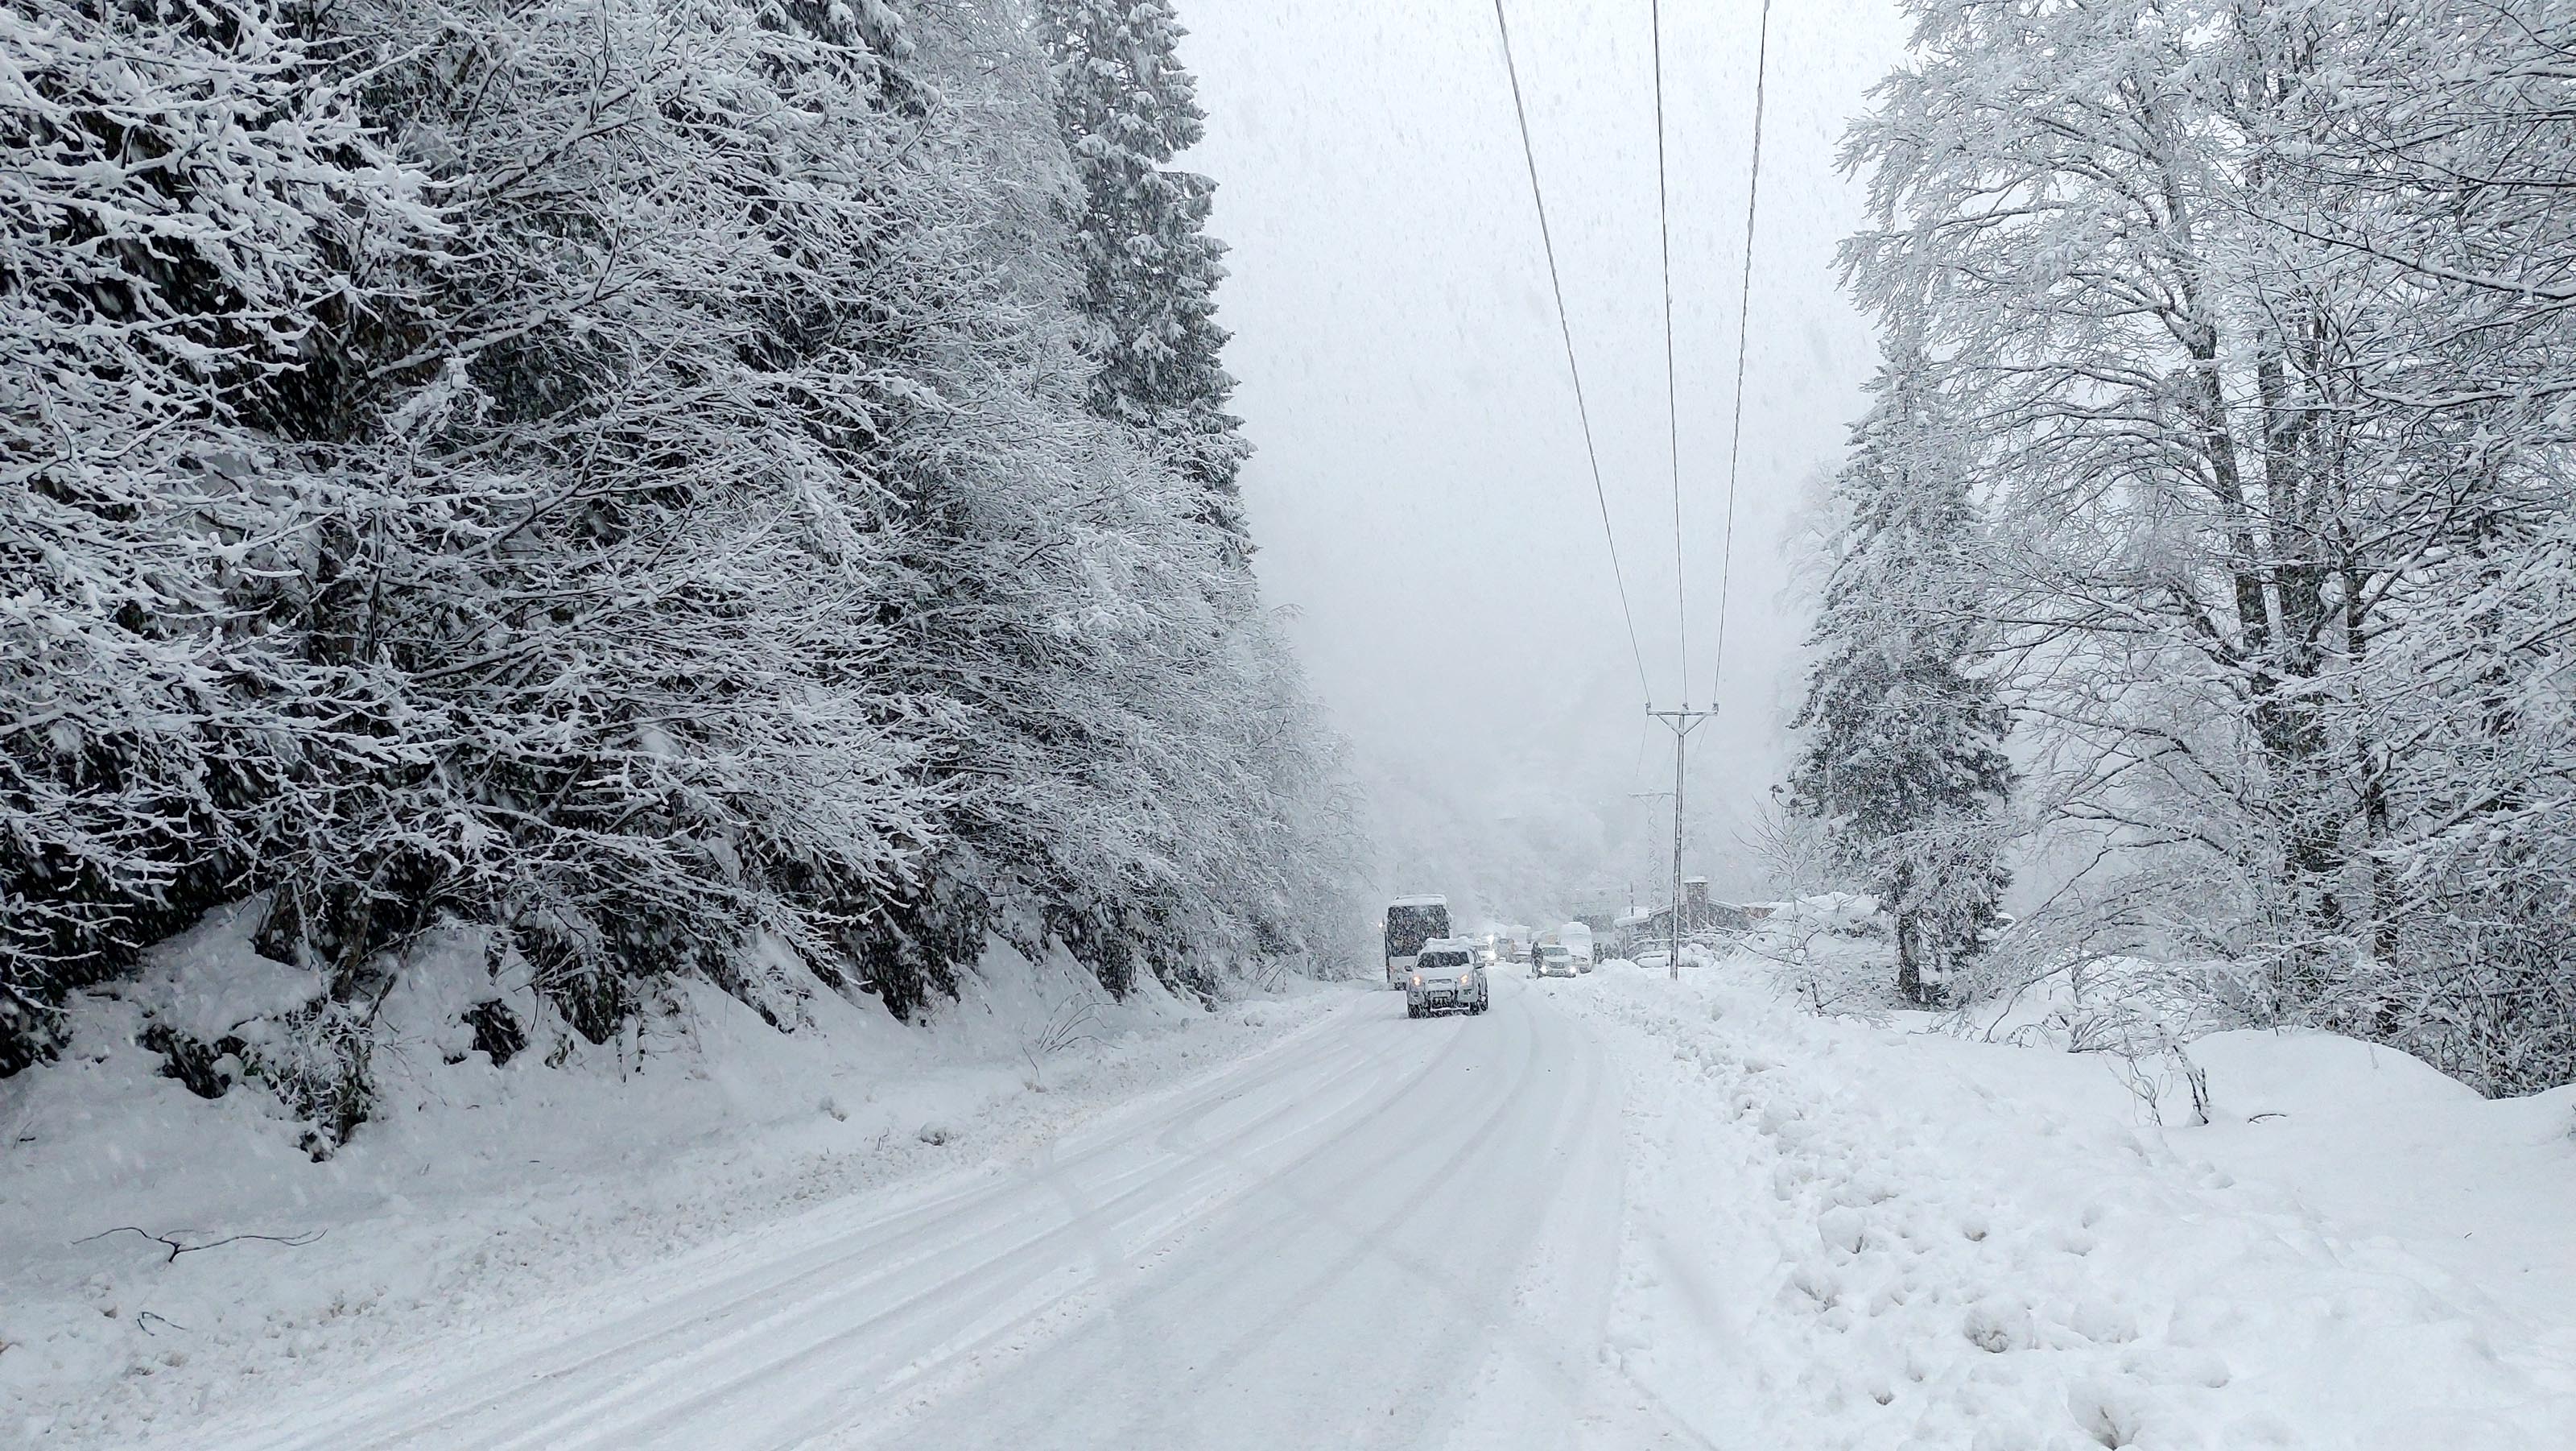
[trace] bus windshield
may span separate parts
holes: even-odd
[[[1445,904],[1394,904],[1388,909],[1385,924],[1385,953],[1390,958],[1416,955],[1426,942],[1449,934],[1449,914]]]

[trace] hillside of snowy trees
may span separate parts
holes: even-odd
[[[1873,221],[1843,249],[1845,280],[1884,325],[1884,364],[1837,490],[1834,573],[1817,626],[1799,766],[1783,797],[1848,877],[1878,892],[1936,970],[1983,958],[1954,985],[2003,993],[2048,972],[2114,971],[2133,1006],[2175,1019],[2323,1026],[2398,1045],[2493,1094],[2576,1081],[2576,204],[2576,11],[2553,0],[2442,0],[2051,4],[1908,0],[1918,48],[1848,135],[1845,164],[1869,183]],[[2040,901],[2009,933],[1989,929],[2011,860]]]
[[[248,903],[257,953],[310,985],[235,1037],[205,1043],[166,1023],[153,1042],[201,1093],[254,1078],[334,1142],[367,1118],[372,1015],[424,942],[474,938],[494,981],[519,982],[560,1030],[607,1042],[675,978],[709,982],[790,1030],[813,993],[872,994],[899,1017],[953,994],[989,941],[1068,954],[1113,994],[1151,978],[1184,994],[1341,945],[1354,846],[1335,747],[1255,588],[1234,480],[1248,450],[1228,412],[1207,180],[1172,168],[1201,122],[1160,0],[343,0],[17,0],[0,23],[0,1075],[57,1052],[69,996],[133,972],[139,953],[218,907]],[[493,1002],[471,1027],[497,1062],[537,1031]]]

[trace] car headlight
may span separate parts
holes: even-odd
[[[1421,986],[1422,979],[1418,973],[1411,978],[1412,985],[1417,986]]]
[[[1471,983],[1471,975],[1467,974],[1462,974],[1458,981],[1463,985]]]

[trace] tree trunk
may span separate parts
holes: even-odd
[[[1897,989],[1908,1002],[1920,1002],[1922,995],[1921,971],[1915,940],[1918,919],[1912,911],[1901,910],[1896,914],[1893,928],[1897,957]]]

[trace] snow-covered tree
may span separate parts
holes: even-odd
[[[1992,631],[1982,614],[1973,576],[1976,522],[1970,499],[1969,460],[1957,422],[1942,413],[1931,362],[1916,348],[1893,350],[1873,384],[1875,403],[1854,431],[1851,454],[1836,483],[1846,525],[1814,633],[1807,697],[1791,725],[1807,732],[1785,798],[1792,812],[1819,821],[1838,864],[1876,892],[1894,927],[1898,991],[1918,1002],[1936,993],[1945,970],[1976,952],[2009,878],[1999,861],[2014,773],[2000,748],[2010,720],[1980,662]]]
[[[394,673],[404,690],[403,732],[429,755],[420,770],[356,781],[311,853],[278,858],[270,946],[331,965],[335,994],[354,996],[383,969],[378,957],[444,910],[499,923],[571,1020],[604,1036],[649,973],[688,970],[737,979],[751,939],[766,933],[825,963],[837,910],[804,885],[830,881],[838,894],[896,884],[938,798],[877,671],[885,500],[876,430],[913,383],[887,356],[937,308],[944,240],[923,218],[953,198],[954,170],[887,163],[906,124],[882,105],[882,58],[846,23],[770,24],[729,4],[361,2],[327,12],[333,45],[370,61],[368,117],[440,198],[439,236],[375,269],[373,305],[338,331],[339,373],[326,412],[288,420],[310,458],[355,484],[342,514],[314,532],[318,566],[298,587],[321,654]],[[791,1014],[778,984],[737,983],[766,1013]]]
[[[2576,1077],[2576,886],[2576,665],[2568,655],[2576,585],[2576,225],[2564,199],[2576,173],[2576,15],[2548,3],[2438,3],[2422,0],[2322,45],[2316,127],[2275,167],[2313,206],[2267,205],[2265,225],[2322,252],[2343,275],[2370,280],[2368,329],[2354,335],[2348,409],[2389,440],[2387,476],[2366,493],[2375,537],[2410,545],[2345,583],[2353,685],[2343,704],[2350,718],[2370,929],[2348,983],[2346,1019],[2392,1037],[2492,1091],[2542,1086]]]
[[[275,6],[262,0],[29,0],[0,13],[0,198],[0,657],[0,1073],[50,1041],[54,1001],[251,880],[270,842],[299,839],[328,808],[313,779],[396,766],[404,757],[382,740],[383,682],[302,652],[302,620],[271,607],[271,583],[304,567],[303,530],[332,507],[333,484],[300,468],[257,425],[298,382],[332,321],[354,307],[344,260],[361,237],[397,239],[426,220],[409,178],[387,165],[347,95]]]
[[[468,923],[569,1029],[605,1042],[683,975],[706,978],[790,1028],[812,991],[874,991],[899,1014],[958,989],[992,936],[1067,945],[1115,991],[1150,973],[1186,989],[1335,945],[1348,852],[1335,749],[1185,451],[1094,406],[1098,369],[1060,198],[1075,192],[1045,56],[1012,5],[743,7],[726,0],[356,0],[330,7],[64,4],[0,19],[18,89],[1,88],[9,408],[0,659],[0,1072],[45,1051],[51,1004],[211,905],[265,893],[260,948],[314,969],[323,987],[270,1056],[170,1042],[173,1055],[240,1059],[335,1143],[367,1114],[371,1013],[426,935]]]
[[[1229,334],[1215,323],[1215,288],[1224,275],[1224,244],[1205,232],[1215,186],[1205,176],[1169,169],[1168,162],[1201,138],[1204,116],[1176,50],[1184,31],[1169,0],[1040,0],[1039,21],[1054,78],[1058,114],[1077,182],[1073,243],[1078,264],[1077,303],[1096,326],[1092,407],[1143,431],[1207,493],[1198,517],[1239,537],[1243,533],[1236,478],[1249,447],[1228,407],[1234,383],[1219,358]]]
[[[2539,0],[2056,5],[2009,0],[1914,0],[1916,51],[1853,130],[1847,160],[1869,173],[1877,216],[1844,252],[1851,283],[1896,333],[1923,337],[1977,436],[1975,469],[1993,522],[1988,613],[2009,632],[2008,696],[2035,743],[2034,805],[2052,834],[2088,836],[2094,865],[2067,895],[2110,937],[2237,960],[2258,1016],[2360,1026],[2436,1052],[2477,1078],[2534,1029],[2441,1021],[2565,994],[2564,970],[2538,970],[2547,930],[2496,932],[2551,898],[2519,801],[2564,799],[2554,784],[2508,788],[2473,760],[2557,783],[2558,660],[2504,624],[2553,589],[2569,495],[2570,253],[2563,194],[2575,20]],[[2476,872],[2435,868],[2419,848],[2474,838],[2499,848]]]
[[[2060,749],[2042,755],[2038,799],[2125,851],[2204,847],[2205,880],[2178,890],[2176,918],[2259,924],[2247,936],[2302,940],[2316,929],[2283,899],[2329,878],[2335,837],[2317,826],[2315,690],[2299,688],[2281,634],[2261,468],[2259,411],[2231,367],[2252,354],[2251,315],[2237,310],[2232,172],[2220,162],[2199,43],[2220,29],[2131,5],[2065,6],[1926,0],[1917,6],[1916,61],[1881,85],[1877,110],[1854,126],[1847,159],[1870,168],[1875,224],[1845,245],[1847,275],[1895,334],[1918,337],[1948,360],[1960,417],[1980,420],[1979,465],[1998,521],[1993,612],[2025,625],[2024,643],[2041,655],[2016,703]],[[2301,622],[2313,617],[2313,588],[2286,604]],[[2142,681],[2107,697],[2094,688],[2104,678]]]

